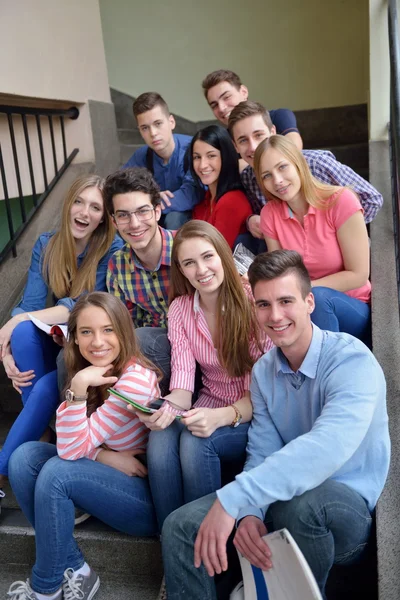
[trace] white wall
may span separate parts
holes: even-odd
[[[65,127],[68,153],[77,146],[80,150],[74,162],[93,162],[95,157],[90,119],[87,103],[88,99],[111,103],[98,0],[14,0],[8,2],[4,0],[1,4],[0,19],[1,52],[0,57],[0,104],[22,105],[43,107],[66,108],[74,104],[81,110],[77,121],[65,120]],[[5,117],[0,117],[0,137],[6,168],[10,198],[17,195],[16,181],[13,176],[13,165],[8,127]],[[15,126],[24,195],[31,193],[28,165],[20,118],[15,118]],[[44,186],[41,174],[40,157],[34,119],[28,118],[28,125],[33,134],[31,142],[37,180],[37,191],[42,193]],[[54,174],[53,162],[50,144],[47,144],[46,158],[49,182]],[[56,149],[62,163],[61,142]],[[4,197],[0,185],[0,198]],[[44,132],[47,125],[43,122]]]
[[[170,0],[164,3],[157,0],[100,0],[101,15],[110,86],[135,96],[145,91],[156,90],[164,96],[173,112],[195,121],[210,118],[211,113],[202,95],[201,82],[206,74],[218,68],[228,68],[238,72],[250,89],[251,98],[265,103],[269,108],[286,107],[294,109],[307,109],[356,104],[368,101],[368,0],[279,0],[256,0],[246,3],[241,0]]]

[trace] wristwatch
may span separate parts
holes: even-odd
[[[236,414],[236,415],[230,426],[230,427],[234,428],[238,427],[241,423],[243,418],[242,415],[238,409],[235,405],[231,405],[231,406],[234,410]]]
[[[85,395],[81,396],[76,395],[71,389],[67,389],[65,392],[65,400],[72,403],[77,402],[82,402],[86,401],[88,397],[88,396],[87,392]]]

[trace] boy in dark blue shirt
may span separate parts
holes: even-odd
[[[232,71],[220,69],[209,74],[205,77],[202,83],[204,94],[209,105],[215,116],[223,125],[227,126],[231,111],[241,102],[248,100],[249,93],[247,87],[243,85],[238,75]],[[303,146],[303,142],[297,127],[296,117],[292,111],[288,109],[277,109],[269,111],[272,122],[276,129],[276,133],[287,136],[301,150]]]
[[[159,94],[154,92],[149,92],[140,95],[133,104],[133,112],[141,135],[146,145],[136,151],[123,167],[145,167],[150,170],[161,190],[162,210],[161,225],[167,229],[177,229],[191,218],[192,209],[200,200],[199,192],[190,174],[188,158],[184,159],[191,140],[190,136],[172,133],[175,127],[175,118],[170,114],[167,104]]]

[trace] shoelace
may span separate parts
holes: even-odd
[[[21,581],[17,581],[12,584],[11,585],[8,591],[7,596],[15,600],[35,600],[35,596],[34,592],[31,587],[28,580],[25,582]]]
[[[74,578],[74,573],[73,569],[69,568],[64,572],[63,591],[63,600],[83,600],[84,596],[84,592],[82,591],[81,587],[83,580],[83,576],[79,575]]]
[[[6,494],[5,493],[1,488],[0,490],[0,499],[5,497]]]

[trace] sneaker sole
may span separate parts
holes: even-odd
[[[86,513],[84,514],[83,514],[77,518],[75,518],[74,523],[75,526],[79,525],[84,522],[91,518],[91,515],[87,513]]]
[[[94,597],[98,590],[100,586],[100,579],[98,576],[97,579],[91,591],[86,600],[92,600],[93,596]]]

